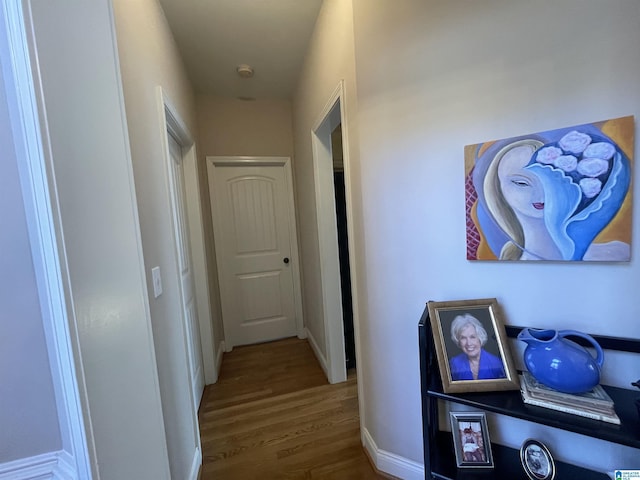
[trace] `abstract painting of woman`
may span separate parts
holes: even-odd
[[[466,187],[467,201],[467,259],[574,261],[628,261],[630,257],[629,235],[623,234],[630,231],[630,201],[631,155],[626,152],[594,123],[542,133],[482,144],[467,149],[468,174]],[[629,123],[633,132],[633,116],[610,121],[628,128]],[[608,229],[608,236],[597,237]],[[626,143],[632,148],[633,138]],[[611,227],[614,219],[617,223],[616,228]]]

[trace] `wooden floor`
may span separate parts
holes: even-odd
[[[353,373],[345,384],[329,385],[306,340],[287,339],[277,342],[236,348],[224,356],[221,374],[218,383],[206,387],[199,412],[203,457],[201,480],[221,480],[330,479],[341,480],[386,478],[375,473],[361,445],[359,424],[356,377]]]

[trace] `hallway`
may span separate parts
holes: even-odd
[[[350,373],[347,383],[329,385],[307,341],[292,338],[266,344],[237,347],[232,352],[225,354],[220,378],[216,384],[207,386],[200,406],[199,417],[203,453],[202,480],[269,479],[371,479],[386,478],[375,473],[361,445],[355,372]]]

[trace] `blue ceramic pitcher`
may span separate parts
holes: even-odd
[[[524,354],[524,363],[531,374],[541,383],[556,390],[567,393],[582,393],[590,390],[600,383],[600,370],[604,361],[604,353],[598,343],[589,335],[573,330],[548,330],[525,328],[519,334],[517,338],[527,344]],[[583,338],[590,342],[595,349],[597,354],[596,359],[583,347],[564,337],[575,336]]]

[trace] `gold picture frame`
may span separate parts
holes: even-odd
[[[512,359],[500,310],[496,298],[438,302],[428,301],[428,307],[434,342],[444,393],[452,393],[509,390],[518,390],[520,386],[516,370]]]

